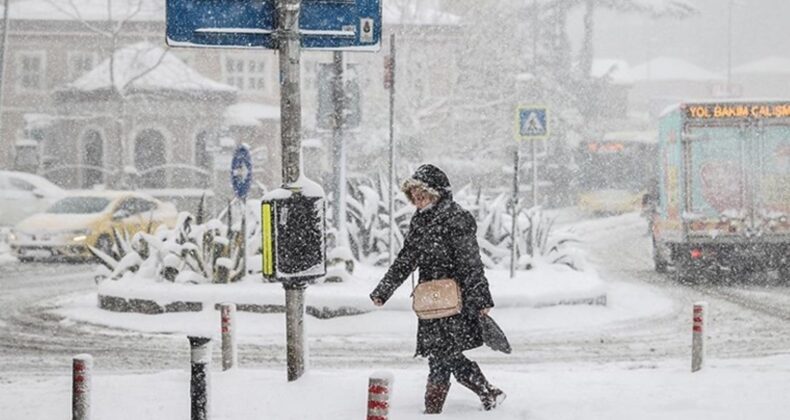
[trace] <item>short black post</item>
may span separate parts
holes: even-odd
[[[211,350],[210,346],[211,338],[207,337],[193,336],[188,336],[191,349],[191,380],[190,384],[191,404],[191,420],[207,420],[209,409],[208,380],[209,368],[211,358]]]

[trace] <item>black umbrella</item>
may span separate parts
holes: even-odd
[[[502,330],[490,316],[486,315],[481,315],[481,321],[483,340],[485,344],[494,350],[504,352],[502,353],[510,354],[512,350],[507,338]]]

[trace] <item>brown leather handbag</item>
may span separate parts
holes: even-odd
[[[412,293],[413,301],[412,307],[419,319],[436,319],[443,318],[459,314],[462,308],[461,290],[457,282],[451,278],[447,278],[428,281],[420,283],[414,288]]]

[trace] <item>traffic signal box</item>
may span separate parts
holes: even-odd
[[[287,196],[262,200],[262,255],[263,260],[262,271],[264,277],[287,283],[298,283],[326,275],[325,216],[325,200],[321,197],[309,197],[295,192]]]

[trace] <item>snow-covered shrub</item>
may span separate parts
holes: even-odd
[[[218,219],[212,219],[203,224],[198,224],[194,216],[186,212],[179,213],[174,229],[160,225],[154,235],[147,232],[139,232],[130,240],[125,233],[116,233],[112,252],[108,253],[92,248],[91,250],[112,272],[110,279],[118,279],[128,272],[142,271],[146,276],[173,282],[204,283],[225,283],[239,281],[245,274],[242,265],[243,253],[240,221],[232,223],[231,210],[225,209],[224,213],[230,223],[226,224]],[[253,251],[248,253],[248,261],[260,259],[261,250],[258,221],[252,206],[248,206],[247,225],[247,249]]]
[[[135,239],[143,232],[139,232],[130,240],[129,233],[125,230],[112,227],[113,242],[103,249],[99,249],[92,246],[88,247],[89,251],[94,255],[99,262],[111,271],[109,278],[118,279],[128,272],[136,272],[139,268],[145,258],[147,258],[149,250],[147,243],[141,243]],[[150,232],[151,225],[148,225],[146,232]]]
[[[389,203],[387,199],[389,188],[387,178],[382,173],[374,177],[356,177],[349,180],[347,202],[347,230],[349,247],[355,259],[366,264],[377,265],[386,264],[388,260],[389,228]],[[408,225],[413,209],[402,194],[395,194],[394,209],[394,232],[395,250],[397,251],[403,242],[403,233],[408,229]],[[342,242],[337,244],[342,247]]]
[[[554,220],[544,214],[540,207],[526,208],[518,208],[515,235],[517,269],[530,269],[539,264],[564,264],[576,270],[583,270],[586,266],[583,254],[572,245],[580,241],[570,232],[554,232]],[[456,195],[459,202],[477,216],[478,225],[478,241],[483,262],[489,268],[504,268],[509,267],[511,255],[511,233],[513,220],[510,194],[501,193],[492,199],[485,199],[480,191],[474,194],[465,187]]]
[[[342,282],[348,280],[354,269],[354,258],[349,248],[341,246],[337,246],[327,253],[327,272],[324,281],[328,283]]]

